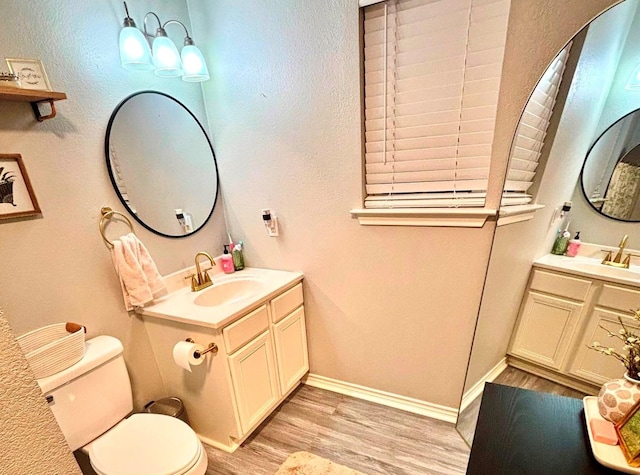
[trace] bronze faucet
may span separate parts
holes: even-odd
[[[198,252],[195,257],[196,274],[192,276],[191,283],[191,290],[194,292],[199,291],[208,287],[212,285],[211,279],[207,272],[207,270],[201,271],[200,267],[199,258],[200,256],[204,256],[211,262],[212,266],[216,265],[214,260],[211,255],[206,252]]]
[[[622,259],[625,247],[628,239],[628,235],[624,235],[619,245],[619,248],[615,256],[612,259],[612,251],[608,251],[603,261],[602,260],[602,264],[617,267],[625,268],[629,268],[630,264],[630,260],[631,254],[629,253],[624,259]]]

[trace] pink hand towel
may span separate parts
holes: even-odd
[[[126,309],[132,311],[136,307],[142,307],[157,297],[166,292],[166,287],[154,261],[146,248],[133,232],[113,241],[112,258],[115,269],[119,276]]]

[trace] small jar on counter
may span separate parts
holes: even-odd
[[[0,72],[0,87],[7,87],[20,88],[21,84],[17,75],[10,73]]]

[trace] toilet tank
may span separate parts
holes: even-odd
[[[76,364],[60,372],[48,377],[39,379],[38,382],[61,429],[70,447],[74,451],[88,443],[112,427],[132,411],[133,407],[130,381],[122,355],[123,347],[119,340],[110,336],[99,336],[86,341],[85,356]]]

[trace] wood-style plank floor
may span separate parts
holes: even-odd
[[[469,449],[451,424],[308,386],[302,385],[265,421],[247,441],[231,455],[208,446],[209,466],[206,475],[272,475],[291,453],[302,450],[310,452],[369,475],[465,474]]]
[[[443,422],[324,390],[302,385],[261,425],[247,441],[232,454],[207,446],[209,462],[207,475],[272,475],[291,453],[302,450],[310,452],[369,475],[429,475],[465,473],[469,452],[469,448],[453,425]],[[574,397],[583,397],[581,393],[509,366],[494,382],[502,384]],[[465,413],[466,419],[457,427],[471,443],[479,408],[479,399]]]

